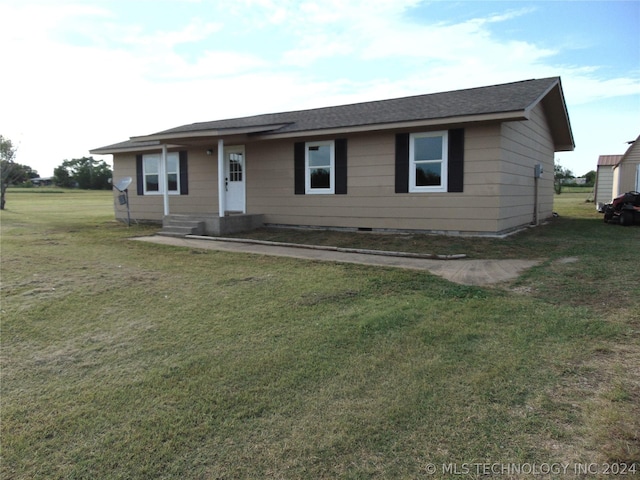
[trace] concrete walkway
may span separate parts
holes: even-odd
[[[533,260],[475,260],[455,257],[418,258],[401,253],[397,254],[350,249],[346,251],[329,247],[316,247],[294,246],[290,244],[279,244],[272,242],[260,242],[237,239],[224,239],[192,236],[184,237],[151,236],[134,238],[134,240],[174,246],[264,255],[270,255],[312,260],[340,262],[428,271],[443,278],[460,284],[482,286],[514,280],[525,270],[534,266],[540,262]]]

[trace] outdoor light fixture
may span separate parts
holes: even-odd
[[[207,155],[211,155],[213,154],[213,150],[212,149],[208,149],[206,152]]]

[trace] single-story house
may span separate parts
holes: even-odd
[[[596,174],[594,203],[599,211],[602,211],[603,206],[611,202],[614,197],[613,193],[614,173],[614,168],[619,163],[623,156],[624,155],[600,155],[598,159]]]
[[[114,180],[131,177],[129,200],[131,216],[138,220],[163,222],[166,228],[178,218],[198,220],[200,233],[216,235],[260,225],[382,231],[404,231],[482,235],[501,235],[552,217],[554,152],[574,150],[574,141],[560,79],[553,77],[454,91],[330,107],[212,121],[186,125],[92,150],[91,154],[113,154]],[[116,218],[125,219],[127,214],[116,204]]]
[[[635,141],[631,141],[629,147],[613,170],[613,188],[614,198],[627,192],[634,191],[640,191],[640,135]]]

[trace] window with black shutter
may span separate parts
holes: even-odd
[[[169,194],[173,194],[188,195],[188,156],[186,151],[180,152],[171,152],[167,154],[167,159],[166,172],[162,162],[162,154],[158,153],[139,155],[136,156],[136,186],[138,195],[146,195],[163,194],[161,178],[165,174],[167,189]]]
[[[294,188],[295,194],[347,194],[347,139],[341,139],[309,142],[295,142],[294,147]]]
[[[464,184],[464,129],[454,129],[446,131],[423,132],[413,133],[400,133],[396,135],[395,184],[395,193],[415,193],[462,192]]]

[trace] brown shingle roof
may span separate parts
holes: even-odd
[[[513,113],[515,118],[524,114],[554,90],[549,107],[559,119],[551,118],[552,130],[557,131],[558,139],[555,143],[559,149],[573,149],[573,138],[559,78],[551,77],[469,89],[329,107],[252,116],[195,123],[181,126],[142,137],[133,137],[130,143],[117,144],[119,149],[132,148],[140,141],[156,140],[167,141],[193,136],[212,135],[222,136],[226,134],[249,133],[260,133],[266,136],[273,134],[284,135],[308,131],[316,131],[381,126],[404,122],[431,121],[446,123],[447,119],[460,118],[472,119],[484,115]],[[112,146],[95,149],[91,153],[107,153]]]
[[[558,79],[558,77],[535,80],[531,80],[499,85],[392,99],[313,109],[261,115],[189,124],[163,131],[157,135],[189,132],[286,124],[277,133],[295,132],[367,125],[384,124],[429,119],[444,119],[454,117],[519,111],[524,110],[539,99]]]

